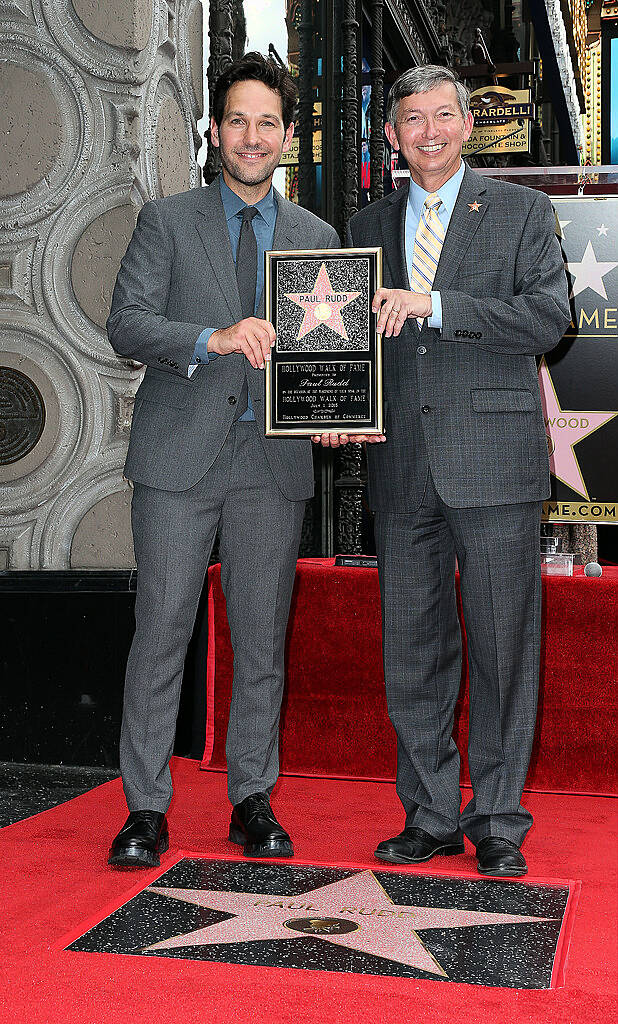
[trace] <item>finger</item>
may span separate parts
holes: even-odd
[[[372,309],[375,313],[379,312],[381,306],[383,302],[387,299],[388,295],[388,290],[383,288],[378,288],[375,293],[372,300]]]
[[[407,311],[405,308],[401,308],[399,312],[397,313],[394,321],[392,324],[392,330],[395,337],[399,336],[403,327],[403,326],[407,319]]]
[[[311,439],[313,443],[319,443],[321,439],[319,434],[315,435],[312,435],[312,437]]]
[[[261,348],[255,339],[250,336],[244,338],[241,343],[241,350],[254,368],[259,369],[264,369],[264,363]]]
[[[323,433],[321,436],[320,440],[323,447],[329,447],[330,445],[330,435],[327,433]]]
[[[250,317],[248,319],[253,327],[257,328],[260,333],[264,332],[268,337],[270,344],[274,344],[276,335],[273,325],[270,321],[256,317]]]

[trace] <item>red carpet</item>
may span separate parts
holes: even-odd
[[[287,681],[282,712],[281,762],[284,772],[391,780],[395,767],[395,736],[387,714],[381,658],[381,623],[377,570],[334,567],[334,559],[301,559],[298,564],[287,642]],[[527,785],[530,790],[606,793],[618,794],[618,696],[615,683],[618,673],[618,567],[606,567],[600,579],[585,577],[580,567],[573,577],[543,577],[543,639],[537,727]],[[203,764],[225,767],[225,737],[231,689],[232,657],[219,565],[209,569],[211,592],[208,680],[209,698],[209,730]],[[464,647],[462,691],[456,713],[455,736],[461,751],[467,749],[467,670]],[[462,759],[462,778],[469,781],[465,755]]]
[[[41,1022],[48,1024],[134,1024],[149,1021],[194,1024],[292,1024],[356,1024],[361,1021],[384,1024],[411,1019],[422,1024],[510,1022],[560,1024],[611,1022],[616,1008],[616,890],[617,872],[616,815],[618,800],[606,797],[527,794],[524,800],[535,816],[535,826],[525,845],[531,880],[580,879],[583,887],[575,914],[564,987],[549,991],[494,989],[440,982],[127,956],[64,951],[70,933],[85,928],[120,903],[135,884],[136,874],[112,872],[105,864],[107,845],[126,814],[120,784],[116,781],[61,806],[0,831],[3,917],[0,942],[4,981],[0,1002],[0,1019],[16,1023]],[[298,860],[315,864],[378,867],[370,852],[378,840],[400,828],[401,814],[392,785],[383,783],[282,778],[273,800],[277,813],[294,834]],[[207,856],[226,857],[235,852],[225,839],[229,815],[223,773],[198,772],[196,762],[174,760],[175,798],[169,815],[173,846],[167,859],[175,860],[178,847]],[[474,858],[469,850],[465,857],[436,860],[422,867],[425,873],[474,873]],[[140,888],[149,876],[140,875]]]

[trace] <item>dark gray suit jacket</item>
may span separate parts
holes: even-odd
[[[421,503],[428,464],[439,495],[451,507],[471,507],[541,500],[550,494],[547,443],[540,398],[535,356],[556,346],[570,321],[567,282],[550,200],[538,191],[484,177],[467,168],[450,221],[434,283],[442,298],[442,329],[418,328],[416,320],[408,320],[398,338],[384,338],[384,385],[387,443],[368,447],[370,503],[376,511],[413,512]],[[402,188],[358,213],[350,222],[348,243],[358,246],[381,245],[384,251],[384,287],[409,288],[405,257],[404,229],[408,188]]]
[[[220,451],[238,407],[228,399],[238,398],[246,381],[266,455],[280,489],[291,500],[302,500],[313,495],[312,443],[307,439],[264,439],[264,375],[239,354],[224,355],[198,367],[189,378],[188,373],[197,338],[205,327],[225,328],[243,319],[234,263],[218,180],[209,186],[146,203],[139,213],[137,224],[117,277],[107,329],[111,344],[118,354],[148,365],[137,395],[125,472],[128,478],[149,486],[169,490],[186,490],[203,477]],[[340,245],[336,232],[328,224],[277,194],[278,211],[272,249],[332,248]],[[263,300],[257,316],[263,316]]]

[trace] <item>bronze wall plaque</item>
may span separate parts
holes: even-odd
[[[380,247],[353,249],[302,250],[265,253],[265,317],[273,323],[277,337],[266,367],[266,436],[308,436],[325,431],[377,434],[383,431],[382,390],[382,337],[376,333],[377,316],[371,310],[372,297],[382,281],[382,251]]]

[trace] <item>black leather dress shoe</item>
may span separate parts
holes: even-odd
[[[229,834],[230,841],[238,845],[242,845],[244,855],[248,857],[292,857],[294,852],[291,838],[278,822],[271,808],[268,794],[261,792],[247,797],[233,808]]]
[[[478,871],[482,874],[497,877],[518,877],[526,874],[528,869],[525,859],[517,845],[511,841],[498,837],[487,836],[479,842],[476,848],[478,860]]]
[[[408,826],[399,835],[380,843],[375,851],[376,858],[393,863],[415,863],[430,860],[434,855],[447,856],[464,853],[463,835],[459,832],[454,833],[449,837],[438,839],[418,827]]]
[[[130,813],[124,826],[115,838],[109,851],[108,864],[118,867],[157,867],[160,863],[159,854],[166,852],[169,846],[169,835],[166,817],[163,813],[149,810],[141,810]]]

